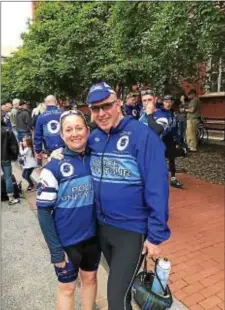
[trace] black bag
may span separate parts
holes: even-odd
[[[176,140],[175,145],[175,157],[185,157],[187,154],[187,147],[184,143],[178,142]]]
[[[20,196],[22,192],[22,186],[20,181],[18,184],[14,175],[12,175],[13,191],[13,195],[15,199],[20,198]],[[1,177],[1,199],[2,201],[6,201],[8,200],[8,196],[6,190],[6,185],[3,174]]]
[[[143,271],[139,272],[135,279],[132,287],[132,291],[134,299],[138,306],[143,310],[165,310],[171,307],[173,302],[172,294],[171,293],[168,284],[166,288],[167,289],[164,289],[157,274],[156,269],[157,262],[156,260],[155,266],[155,270],[154,274],[152,271],[147,271],[147,260],[145,256],[144,263],[144,267]],[[156,276],[164,292],[164,295],[160,295],[155,293],[151,291],[153,281]]]
[[[174,159],[178,157],[185,157],[187,154],[187,146],[183,143],[177,141],[172,138],[168,137],[168,138],[164,140],[164,142],[166,145],[166,157],[169,159]]]

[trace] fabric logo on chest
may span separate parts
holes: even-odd
[[[121,136],[117,142],[117,149],[120,151],[122,151],[126,149],[129,143],[129,136],[127,135],[123,135],[125,136]]]
[[[60,168],[60,171],[64,177],[68,177],[72,175],[74,172],[74,167],[69,163],[63,163]]]

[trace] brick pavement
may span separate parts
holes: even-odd
[[[170,197],[170,219],[169,224],[172,231],[172,235],[170,239],[162,245],[162,254],[169,257],[172,263],[172,267],[170,279],[170,284],[171,290],[174,296],[191,310],[200,310],[204,309],[215,310],[219,310],[224,309],[224,186],[210,184],[185,174],[181,174],[179,178],[184,184],[184,189],[177,189],[171,188]],[[103,310],[107,310],[106,291],[106,284],[107,276],[102,266],[99,271],[99,285],[97,303],[99,309]],[[35,193],[28,193],[27,197],[30,203],[32,209],[35,209]]]
[[[170,199],[170,219],[169,223],[172,233],[170,240],[162,245],[162,253],[171,259],[172,265],[170,284],[171,289],[176,298],[184,303],[190,310],[207,309],[213,310],[220,309],[224,309],[224,187],[219,185],[210,184],[188,175],[180,174],[179,179],[185,184],[182,190],[171,188]]]

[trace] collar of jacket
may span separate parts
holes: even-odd
[[[51,105],[53,106],[48,106],[47,105],[46,110],[58,110],[58,108],[59,107],[55,106]]]
[[[83,156],[88,155],[90,154],[90,150],[87,146],[86,149],[82,152],[77,152],[72,150],[67,147],[65,147],[63,151],[64,156],[65,155],[74,156]]]

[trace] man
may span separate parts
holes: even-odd
[[[141,264],[144,252],[149,256],[158,256],[160,252],[159,244],[169,238],[170,232],[167,225],[168,215],[168,174],[164,154],[164,146],[158,137],[154,132],[131,117],[122,115],[119,101],[114,91],[106,83],[102,82],[91,87],[87,100],[94,121],[99,128],[93,131],[90,137],[89,144],[92,153],[91,160],[91,167],[94,184],[98,223],[98,231],[102,250],[110,269],[108,283],[108,310],[118,310],[131,309],[131,287],[135,276]]]
[[[200,102],[194,89],[191,89],[188,94],[188,98],[191,100],[189,104],[187,109],[185,109],[185,112],[187,112],[187,124],[186,135],[188,147],[191,153],[192,152],[196,152],[197,150],[197,127],[199,122],[200,114]]]
[[[125,110],[125,114],[128,115],[130,115],[136,118],[137,119],[138,119],[140,114],[140,110],[138,106],[136,104],[136,94],[134,93],[129,93],[126,98],[126,102],[124,106]]]
[[[181,139],[179,135],[178,127],[178,123],[171,109],[173,104],[173,98],[169,95],[165,96],[163,102],[163,109],[156,109],[156,98],[153,94],[151,90],[147,90],[142,92],[142,99],[145,113],[143,113],[139,121],[140,121],[154,130],[157,134],[161,136],[162,140],[165,144],[166,148],[166,156],[169,162],[169,167],[171,175],[170,181],[170,185],[177,188],[181,188],[183,185],[176,177],[176,171],[175,158],[179,156],[183,156],[186,152],[181,148],[177,148],[177,144]]]
[[[10,119],[12,127],[12,130],[17,140],[18,140],[18,133],[16,129],[16,116],[19,106],[20,100],[18,99],[13,99],[12,103],[13,107],[10,113]]]
[[[32,122],[31,116],[30,112],[28,108],[28,103],[24,101],[21,100],[19,103],[19,108],[16,114],[16,129],[18,133],[18,138],[19,142],[23,142],[22,141],[25,136],[31,136]]]
[[[167,118],[161,110],[156,108],[157,101],[157,97],[154,95],[153,91],[149,89],[150,90],[144,90],[141,92],[143,108],[141,112],[141,115],[139,121],[147,125],[151,128],[159,135],[161,135],[168,126],[168,120]]]
[[[49,153],[56,149],[64,146],[64,143],[60,135],[60,126],[59,122],[60,116],[62,112],[57,106],[57,101],[55,96],[50,95],[45,98],[46,111],[38,117],[35,128],[34,133],[34,148],[38,159],[42,159],[42,146],[44,142],[47,153]]]

